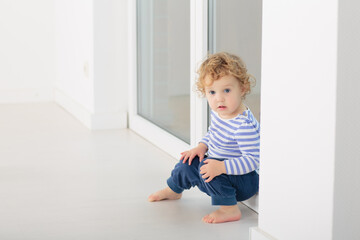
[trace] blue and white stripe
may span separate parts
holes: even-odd
[[[234,118],[229,120],[220,118],[216,112],[212,111],[211,114],[211,124],[208,132],[204,138],[199,142],[201,142],[207,145],[209,158],[225,158],[224,162],[226,167],[227,174],[232,175],[242,175],[253,171],[259,169],[260,147],[260,125],[249,109],[243,113]]]

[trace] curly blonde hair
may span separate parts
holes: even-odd
[[[215,81],[227,75],[231,75],[237,79],[242,87],[245,93],[243,98],[250,93],[252,87],[255,83],[255,78],[251,74],[247,73],[247,69],[245,63],[238,56],[225,52],[220,52],[215,54],[209,55],[205,61],[201,65],[197,72],[200,75],[196,83],[197,91],[203,96],[205,96],[205,87],[211,85]],[[206,77],[210,78],[210,82],[205,82]]]

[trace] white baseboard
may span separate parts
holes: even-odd
[[[29,88],[24,88],[20,89],[0,89],[0,102],[1,104],[18,103],[39,102],[46,102],[53,101],[53,94],[52,89],[46,88],[39,88],[35,89]]]
[[[85,107],[78,103],[67,95],[65,94],[61,91],[57,89],[54,89],[54,101],[72,115],[76,118],[87,127],[91,129],[91,113]]]
[[[253,227],[249,229],[250,233],[249,234],[250,238],[248,239],[253,240],[275,240],[277,239],[273,237],[267,233],[261,230],[261,229],[257,227]]]
[[[116,129],[127,128],[127,112],[103,113],[92,113],[86,108],[61,91],[55,88],[54,93],[54,101],[58,104],[71,114],[81,122],[87,127],[92,130],[111,129]]]

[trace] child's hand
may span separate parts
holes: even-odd
[[[204,181],[206,182],[209,182],[214,178],[224,173],[226,173],[225,163],[223,161],[219,161],[214,159],[207,159],[203,162],[206,163],[200,169],[200,174],[202,174],[202,178],[207,180]]]
[[[205,144],[201,143],[196,147],[187,151],[181,153],[180,161],[181,160],[183,160],[183,164],[184,162],[185,164],[188,159],[188,163],[190,166],[192,161],[197,155],[199,158],[200,163],[204,158],[205,154],[207,150],[207,146]]]

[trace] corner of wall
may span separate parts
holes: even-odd
[[[63,108],[71,114],[83,124],[87,127],[91,129],[91,122],[90,118],[91,114],[86,108],[77,102],[59,89],[55,88],[54,91],[54,101]]]
[[[121,112],[99,113],[93,113],[66,94],[58,89],[54,89],[54,101],[63,108],[71,114],[83,124],[87,127],[92,130],[117,129],[127,128],[127,112]]]

